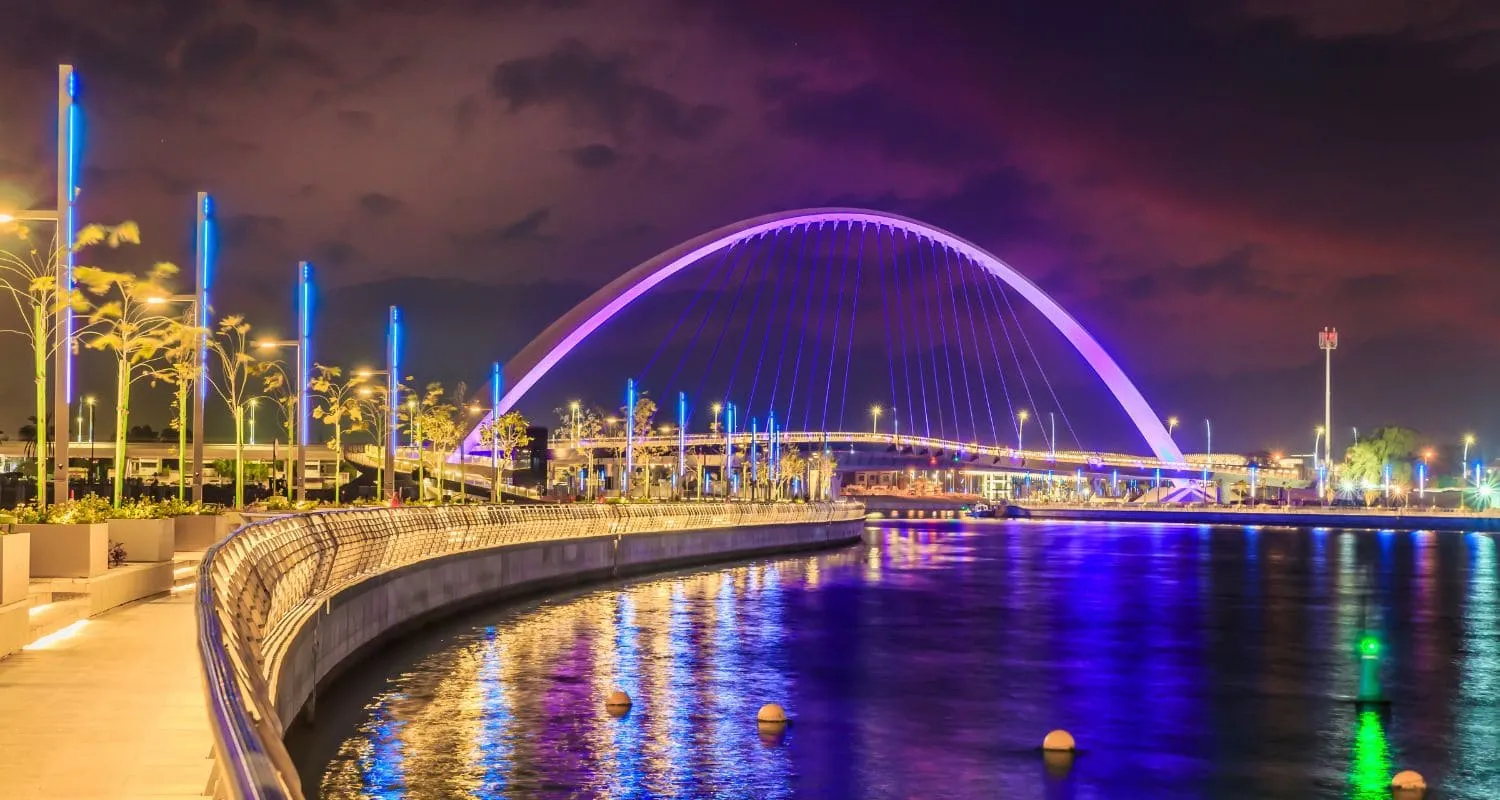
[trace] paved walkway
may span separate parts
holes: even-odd
[[[52,640],[0,660],[0,799],[91,800],[95,798],[172,798],[201,796],[209,778],[211,745],[196,654],[192,590],[127,606],[87,621]]]

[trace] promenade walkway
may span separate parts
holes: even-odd
[[[209,779],[211,743],[196,652],[193,591],[180,591],[168,596],[136,603],[83,622],[0,661],[0,798],[7,800],[93,800],[97,798],[200,798]]]

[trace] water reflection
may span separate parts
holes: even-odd
[[[1484,535],[996,522],[888,522],[873,546],[665,576],[495,611],[410,643],[419,653],[388,674],[350,727],[314,731],[332,755],[302,767],[328,798],[646,797],[1366,798],[1385,797],[1392,771],[1421,770],[1439,798],[1500,798],[1500,589],[1493,538]],[[1392,703],[1384,709],[1356,708],[1356,643],[1369,630],[1390,643],[1383,678]],[[1035,749],[1043,734],[1056,726],[1072,730],[1085,750],[1074,763],[1049,770]],[[762,736],[753,721],[757,707],[771,700],[785,705],[795,722],[784,737]],[[618,686],[636,700],[628,715],[614,717],[601,706],[604,695]]]

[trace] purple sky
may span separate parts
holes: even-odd
[[[654,253],[719,225],[769,211],[837,203],[913,214],[984,245],[1044,286],[1110,348],[1160,412],[1213,419],[1222,447],[1307,449],[1322,406],[1317,329],[1338,326],[1336,425],[1406,422],[1444,444],[1468,429],[1493,437],[1500,240],[1500,10],[1482,0],[1421,4],[1391,0],[1115,0],[923,2],[600,0],[62,0],[10,8],[0,32],[0,199],[17,206],[50,204],[55,64],[77,63],[87,91],[88,145],[82,202],[87,220],[137,219],[148,241],[131,258],[189,263],[192,192],[213,191],[225,220],[220,312],[245,314],[267,334],[290,330],[290,280],[299,257],[316,262],[323,288],[320,355],[341,364],[378,360],[383,308],[394,301],[408,309],[418,379],[484,381],[489,361],[507,358],[573,302]],[[0,429],[14,435],[30,399],[20,370],[0,387]],[[83,373],[109,395],[100,356],[87,354]],[[542,418],[571,387],[557,386],[529,409]],[[4,360],[24,359],[20,340],[0,340]],[[144,422],[164,417],[139,403]]]

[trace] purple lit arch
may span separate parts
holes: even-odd
[[[501,415],[515,406],[534,384],[574,348],[632,302],[672,276],[723,249],[752,238],[788,228],[817,223],[856,223],[889,227],[911,233],[961,253],[1000,278],[1042,313],[1087,361],[1122,406],[1158,458],[1171,461],[1185,460],[1157,414],[1113,359],[1085,328],[1039,287],[1003,261],[961,237],[913,219],[890,213],[859,209],[829,208],[781,212],[738,222],[698,236],[637,266],[591,295],[545,329],[503,367],[507,390],[497,406]],[[472,451],[480,448],[478,425],[466,437],[466,448]]]

